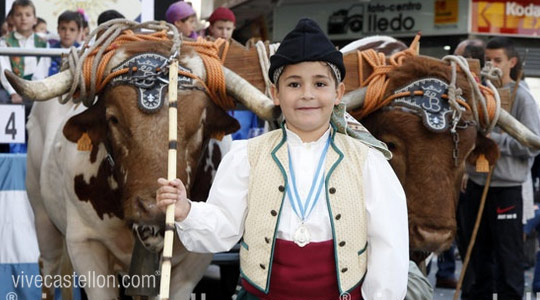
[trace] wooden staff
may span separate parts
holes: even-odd
[[[494,166],[491,166],[488,173],[486,181],[481,198],[476,220],[470,240],[468,246],[466,254],[456,289],[454,293],[453,300],[458,300],[467,268],[470,260],[477,235],[480,225],[482,218],[484,208],[486,199],[490,184]]]
[[[176,178],[177,160],[177,98],[178,60],[173,58],[169,67],[169,85],[168,89],[169,113],[169,139],[168,162],[168,180],[172,180]],[[162,260],[160,287],[160,299],[165,300],[169,299],[171,272],[171,262],[173,249],[174,235],[174,217],[175,205],[170,203],[166,210],[164,244]]]

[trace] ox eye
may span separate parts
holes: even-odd
[[[114,116],[110,116],[108,119],[108,122],[114,125],[118,124],[119,121],[117,120],[119,119]]]
[[[388,142],[386,143],[388,148],[392,153],[395,149],[396,151],[396,145],[392,142]]]

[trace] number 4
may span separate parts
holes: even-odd
[[[15,127],[15,112],[12,112],[9,118],[5,128],[5,134],[8,135],[12,134],[12,139],[15,139],[16,133],[17,135],[17,130]]]

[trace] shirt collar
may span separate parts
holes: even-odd
[[[16,31],[14,31],[14,37],[18,40],[26,40],[32,38],[33,38],[34,33],[33,35],[33,32],[30,36],[26,37],[25,37]]]
[[[325,143],[330,133],[330,129],[331,129],[330,125],[323,135],[317,140],[316,141],[304,143],[299,136],[287,128],[287,124],[285,122],[285,130],[287,137],[287,142],[292,145],[305,145],[303,146],[312,145],[316,145]]]

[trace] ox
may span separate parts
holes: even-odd
[[[64,241],[75,271],[82,276],[108,276],[129,267],[135,238],[132,234],[132,227],[144,246],[155,253],[161,249],[164,216],[155,206],[156,178],[165,177],[168,145],[167,130],[167,110],[162,107],[153,113],[143,112],[137,104],[139,89],[130,82],[108,83],[98,97],[97,102],[89,108],[69,102],[65,106],[53,101],[35,103],[28,124],[29,140],[27,182],[28,195],[35,213],[37,234],[44,274],[58,274]],[[193,80],[191,84],[179,83],[178,100],[178,112],[177,175],[184,181],[192,198],[201,198],[190,190],[199,180],[194,176],[203,151],[211,137],[234,132],[240,125],[211,100],[199,81]],[[171,280],[171,299],[189,299],[192,290],[201,277],[212,258],[211,254],[190,253],[175,239]],[[71,71],[67,70],[39,82],[26,82],[10,73],[6,74],[18,93],[40,102],[67,93],[74,79]],[[223,67],[228,94],[265,119],[275,118],[272,101],[234,73]],[[168,58],[172,42],[128,42],[120,46],[105,67],[105,77],[114,68],[144,52]],[[207,74],[199,54],[187,45],[181,45],[179,64],[205,82]],[[89,299],[116,299],[119,294],[117,283],[104,286],[89,286],[85,288]],[[160,285],[157,278],[153,284]],[[167,104],[167,96],[162,100]]]
[[[390,163],[403,186],[407,197],[411,258],[417,262],[424,258],[425,252],[437,252],[447,249],[454,239],[456,229],[455,210],[466,161],[474,165],[478,157],[483,154],[492,166],[499,156],[498,146],[483,134],[487,125],[480,120],[474,118],[470,108],[473,104],[473,86],[477,83],[468,79],[464,72],[458,68],[456,86],[462,90],[461,118],[449,105],[447,96],[452,78],[452,70],[450,62],[423,56],[410,55],[400,64],[386,74],[387,85],[380,99],[385,99],[397,93],[406,91],[410,95],[392,100],[382,107],[367,114],[362,111],[366,103],[373,100],[366,97],[369,88],[358,84],[375,72],[374,68],[364,61],[362,65],[362,79],[358,67],[360,57],[355,50],[344,54],[348,73],[345,85],[362,87],[344,96],[344,102],[348,103],[348,110],[357,119],[376,137],[387,144],[393,155]],[[505,111],[501,110],[497,125],[525,145],[536,148],[540,147],[539,138]],[[387,42],[373,45],[373,41],[367,41],[369,45],[358,43],[354,46],[360,50],[376,46],[384,47],[386,57],[396,52]],[[457,125],[455,133],[452,132],[450,123],[455,120]],[[421,92],[421,96],[413,96],[412,92]],[[448,125],[442,126],[440,116]],[[429,103],[434,104],[442,107],[430,107]]]
[[[448,129],[444,131],[429,130],[418,111],[392,103],[365,116],[361,116],[362,106],[367,89],[360,84],[358,51],[373,49],[388,56],[407,49],[406,45],[390,37],[382,36],[374,36],[353,42],[342,49],[347,72],[345,83],[347,93],[343,99],[350,113],[358,119],[373,135],[387,144],[394,155],[390,162],[405,190],[409,216],[409,238],[412,259],[418,262],[429,252],[441,251],[449,247],[454,238],[456,229],[455,212],[459,189],[466,159],[473,163],[480,154],[484,154],[492,166],[499,154],[495,143],[478,132],[480,125],[474,120],[470,110],[463,113],[457,127],[457,134],[452,135]],[[451,68],[448,62],[424,56],[409,55],[400,66],[395,67],[387,73],[388,83],[383,94],[384,99],[415,81],[429,78],[440,80],[443,87],[451,83]],[[262,91],[266,88],[263,73],[265,68],[259,67],[259,57],[255,48],[247,49],[232,43],[225,61],[225,66],[235,67],[236,72]],[[530,145],[531,141],[535,141],[535,147],[539,147],[538,138],[503,110],[498,124],[523,143]],[[462,90],[462,98],[470,104],[472,96],[471,86],[462,71],[458,73],[456,86]],[[374,69],[364,62],[362,69],[364,78],[370,77]]]

